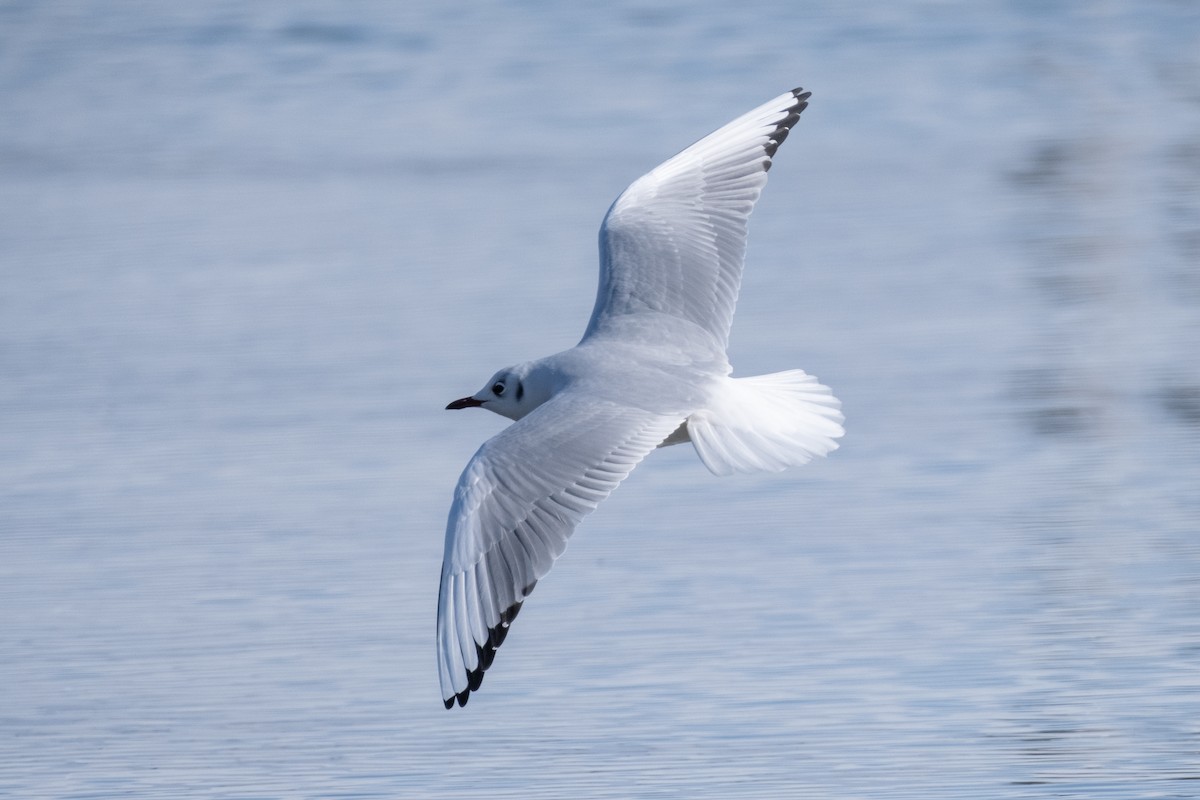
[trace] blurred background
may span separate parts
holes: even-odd
[[[0,796],[18,797],[669,798],[1175,798],[1200,796],[1200,4],[1186,0],[795,3],[791,0],[554,2],[127,2],[0,2]],[[844,446],[825,460],[783,474],[714,479],[686,446],[655,453],[585,524],[527,605],[479,694],[466,709],[442,710],[432,641],[443,532],[453,484],[475,447],[507,423],[491,414],[442,411],[502,366],[574,345],[594,301],[597,227],[607,206],[630,181],[712,129],[798,84],[813,91],[812,103],[779,155],[754,220],[731,357],[740,376],[801,366],[835,389],[847,416]]]

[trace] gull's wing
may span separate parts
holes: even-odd
[[[797,88],[742,116],[704,138],[634,182],[616,199],[600,230],[600,279],[596,304],[584,338],[603,330],[609,320],[623,315],[656,311],[696,323],[726,345],[741,278],[749,216],[766,182],[772,158],[805,107],[810,93]]]
[[[576,525],[604,499],[637,464],[681,423],[681,417],[660,415],[567,391],[558,395],[485,443],[469,462],[458,483],[448,521],[437,618],[437,649],[441,687],[446,708],[466,704],[471,691],[477,690],[522,603],[564,548]]]

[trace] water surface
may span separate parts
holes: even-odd
[[[479,6],[424,3],[5,4],[0,16],[0,656],[0,794],[16,797],[689,798],[1200,797],[1200,50],[1200,11],[1180,2],[806,4],[740,3]],[[595,288],[595,232],[604,209],[627,182],[707,131],[798,83],[814,91],[812,105],[778,157],[755,220],[731,355],[739,375],[803,366],[836,389],[848,418],[844,446],[825,461],[780,475],[713,479],[686,447],[655,453],[585,525],[522,613],[482,690],[465,710],[441,709],[433,648],[437,582],[450,489],[469,456],[504,420],[440,410],[503,365],[571,346],[583,330]]]

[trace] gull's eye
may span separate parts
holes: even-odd
[[[506,387],[503,382],[496,382],[491,388],[492,392],[498,397],[503,396]]]

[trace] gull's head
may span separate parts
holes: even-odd
[[[497,371],[480,391],[471,396],[455,400],[446,406],[447,411],[476,407],[483,408],[513,420],[519,420],[544,402],[549,396],[548,386],[544,386],[539,374],[531,371],[529,363]]]

